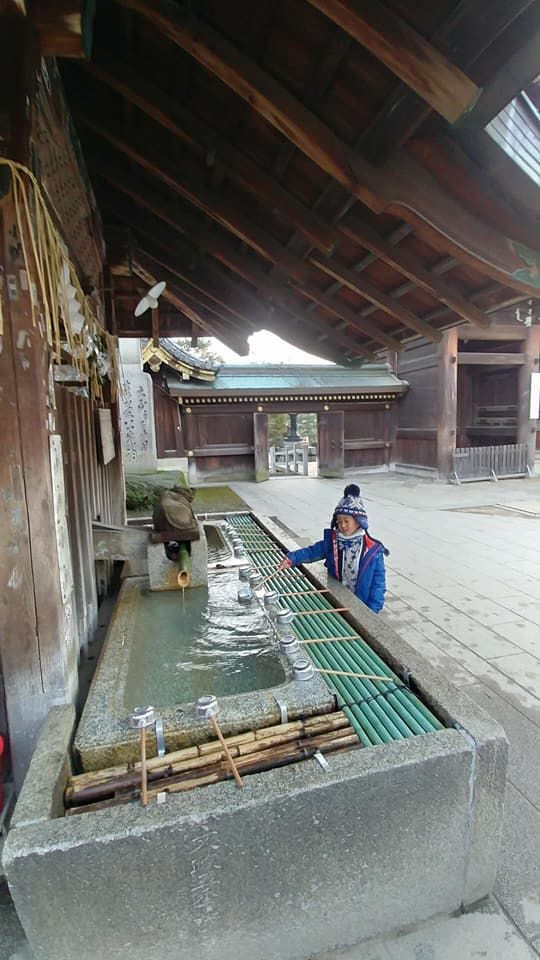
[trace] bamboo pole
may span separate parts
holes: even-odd
[[[227,758],[229,764],[238,787],[243,789],[244,785],[238,771],[237,767],[218,723],[215,716],[210,716],[209,719],[212,726],[222,746]]]
[[[323,753],[358,745],[358,737],[350,727],[351,732],[334,739],[332,743],[320,744],[313,743],[309,748],[302,746],[291,749],[282,748],[271,756],[266,752],[249,757],[240,762],[240,768],[243,773],[254,773],[288,763],[310,758],[319,750]],[[164,790],[170,793],[183,792],[208,783],[215,782],[226,778],[229,770],[223,769],[220,771],[201,778],[196,778],[161,786],[150,791],[150,797]]]
[[[232,753],[246,745],[257,743],[263,744],[277,736],[285,736],[292,732],[299,736],[303,733],[307,736],[338,729],[349,724],[342,710],[262,728],[227,737],[226,741]],[[140,763],[130,764],[125,763],[97,771],[90,771],[70,777],[67,782],[66,796],[68,800],[72,794],[90,786],[94,786],[120,778],[130,777],[129,783],[135,783],[140,771]],[[177,765],[214,753],[222,753],[221,743],[216,739],[196,746],[185,747],[160,757],[147,758],[147,769],[152,780],[160,770],[175,770]]]
[[[279,569],[263,578],[261,582],[257,585],[257,589],[259,588],[271,579],[278,575],[278,574],[283,572],[283,571]]]
[[[241,739],[242,735],[227,739],[227,745],[232,755],[237,757],[237,765],[241,765],[254,756],[266,755],[271,758],[276,751],[286,746],[292,748],[302,742],[306,744],[322,742],[340,735],[349,727],[349,719],[340,711],[325,718],[312,718],[265,729],[273,733],[259,739],[246,740],[231,747],[231,740]],[[136,789],[140,781],[140,773],[136,770],[127,771],[123,768],[112,768],[117,774],[104,779],[94,774],[83,774],[71,779],[66,789],[65,802],[71,804],[103,799],[120,790]],[[227,763],[227,757],[219,740],[202,746],[215,748],[210,752],[206,751],[203,755],[185,757],[179,761],[162,764],[161,768],[150,771],[150,781],[154,787],[158,781],[166,785],[175,782],[176,778],[200,776]],[[178,753],[190,753],[189,748]],[[287,729],[280,731],[280,726]]]
[[[238,766],[243,772],[252,773],[308,758],[318,750],[329,752],[358,745],[358,738],[351,726],[347,724],[345,728],[293,743],[284,743],[270,751],[262,750],[239,759]],[[147,793],[150,799],[165,791],[171,793],[181,792],[226,779],[230,776],[230,766],[220,758],[204,759],[205,766],[198,769],[184,769],[174,776],[156,780]],[[68,814],[107,807],[137,799],[137,783],[130,790],[114,797],[110,796],[116,785],[110,785],[107,793],[103,788],[99,791],[87,790],[76,795],[72,801],[77,805],[68,809]]]

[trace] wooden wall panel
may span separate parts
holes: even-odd
[[[319,412],[318,419],[318,468],[319,476],[332,478],[344,476],[344,411]]]
[[[513,368],[506,370],[487,371],[484,367],[484,370],[476,372],[473,378],[474,392],[473,407],[508,406],[517,407],[518,399],[518,376],[519,372],[517,368]]]
[[[154,413],[157,455],[159,459],[185,457],[185,450],[178,403],[176,399],[171,397],[166,393],[157,380],[153,378]]]
[[[398,358],[398,376],[409,383],[410,389],[400,402],[398,409],[396,442],[392,458],[394,462],[412,466],[427,467],[433,469],[437,469],[437,430],[439,403],[438,380],[439,347],[435,344],[410,345]]]
[[[66,387],[57,385],[56,390],[57,427],[62,439],[69,528],[75,590],[75,601],[80,647],[86,646],[96,625],[98,600],[109,588],[113,571],[113,563],[101,561],[96,565],[93,554],[92,521],[121,525],[125,522],[123,475],[119,440],[117,405],[112,405],[116,457],[105,466],[100,462],[96,429],[95,410],[89,400],[77,396]]]
[[[227,413],[213,413],[183,413],[182,420],[186,451],[189,465],[189,479],[192,484],[206,479],[211,480],[255,479],[254,438],[253,413],[238,413],[233,416]]]
[[[473,423],[474,417],[473,394],[473,386],[474,372],[472,368],[467,366],[458,366],[457,396],[456,437],[456,446],[463,447],[468,445],[467,427]]]
[[[390,409],[381,405],[378,409],[367,409],[347,410],[344,414],[344,460],[345,470],[370,467],[387,466],[390,461],[391,448],[392,416]]]

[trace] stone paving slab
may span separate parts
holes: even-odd
[[[496,667],[505,674],[518,683],[535,696],[540,699],[540,661],[535,657],[527,653],[520,653],[520,654],[504,657],[497,658]]]
[[[512,596],[508,597],[502,597],[500,603],[504,605],[508,610],[521,617],[536,624],[540,629],[540,601],[529,599],[525,599],[519,596]],[[538,556],[536,562],[540,563]]]
[[[483,684],[475,683],[468,687],[467,692],[474,700],[503,726],[510,743],[508,774],[510,782],[533,804],[540,810],[540,753],[537,748],[540,735],[540,726],[532,723],[529,718],[491,690],[486,688]]]
[[[321,955],[313,960],[480,960],[532,960],[538,956],[520,936],[511,922],[493,902],[479,910],[451,918],[445,918],[423,926],[417,930],[391,939],[379,941]]]
[[[499,864],[499,870],[494,892],[502,906],[526,938],[533,941],[540,937],[540,810],[529,802],[513,785],[509,783],[507,790],[503,844]]]
[[[494,632],[501,637],[510,641],[516,646],[522,650],[531,654],[540,660],[540,630],[537,625],[528,620],[520,619],[515,620],[500,626],[494,626]]]

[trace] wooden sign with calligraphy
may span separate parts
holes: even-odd
[[[110,408],[101,408],[97,410],[98,441],[98,445],[101,461],[105,465],[114,459],[116,455],[111,412]]]

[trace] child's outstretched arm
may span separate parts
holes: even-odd
[[[303,563],[309,563],[318,561],[325,558],[324,539],[310,546],[294,551],[289,552],[280,565],[280,570],[292,566],[296,566]]]

